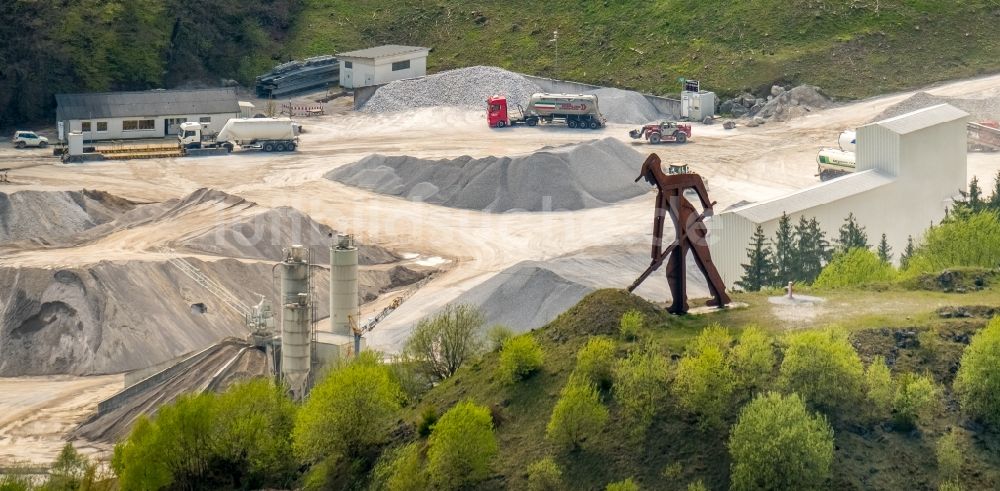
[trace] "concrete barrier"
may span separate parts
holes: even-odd
[[[360,110],[364,105],[382,85],[375,85],[371,86],[354,88],[354,110]]]
[[[173,377],[176,373],[193,365],[204,358],[211,351],[219,348],[221,344],[213,344],[213,345],[186,358],[124,389],[120,392],[100,402],[97,408],[97,417],[122,406],[130,399],[142,393],[163,381]]]

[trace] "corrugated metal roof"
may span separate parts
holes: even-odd
[[[754,223],[761,224],[779,218],[783,213],[794,214],[817,206],[827,204],[863,192],[875,189],[893,182],[893,178],[873,169],[838,178],[773,200],[747,205],[728,212],[742,216]]]
[[[905,134],[917,131],[943,123],[952,122],[961,119],[968,118],[969,114],[949,104],[939,104],[878,122],[875,123],[888,129],[898,134]]]
[[[159,90],[128,92],[91,93],[73,94],[56,94],[58,121],[123,117],[132,117],[201,114],[240,113],[235,88],[216,88],[214,89],[180,90]]]
[[[428,48],[415,46],[391,45],[384,45],[376,47],[337,54],[336,56],[340,58],[363,58],[372,60],[405,54],[414,53],[421,51],[428,51]]]

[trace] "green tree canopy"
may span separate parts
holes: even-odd
[[[436,424],[429,439],[428,450],[428,471],[432,484],[440,489],[459,489],[481,481],[488,476],[491,461],[498,451],[498,446],[493,431],[493,422],[488,409],[467,401],[458,404],[447,411]]]
[[[824,267],[814,285],[821,288],[838,288],[865,285],[882,282],[892,282],[897,276],[895,268],[889,263],[879,258],[876,254],[865,248],[854,248],[836,254],[831,262]]]
[[[996,317],[987,326],[974,336],[962,356],[959,368],[953,386],[959,397],[963,410],[969,414],[996,427],[1000,427],[1000,317]]]
[[[780,382],[787,391],[799,394],[804,401],[817,408],[833,412],[852,407],[860,401],[863,378],[863,368],[857,353],[851,345],[844,334],[832,330],[802,332],[789,337],[787,348],[780,369]]]
[[[436,314],[419,321],[404,349],[405,354],[432,380],[440,380],[450,377],[469,359],[479,354],[482,348],[480,333],[485,322],[485,318],[481,311],[470,305],[453,304],[447,306]]]

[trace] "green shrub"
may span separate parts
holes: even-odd
[[[964,491],[963,487],[958,483],[954,481],[946,481],[948,482],[941,483],[938,488],[939,491]]]
[[[1000,316],[992,320],[987,326],[974,336],[963,354],[953,386],[958,395],[963,409],[969,414],[996,427],[1000,427]]]
[[[603,430],[608,418],[608,411],[600,402],[597,390],[591,385],[585,381],[574,377],[568,382],[554,408],[546,430],[546,438],[564,448],[578,448],[583,441],[597,435]]]
[[[384,452],[372,471],[371,484],[370,489],[384,491],[421,491],[429,488],[427,473],[423,467],[423,462],[420,445],[414,442],[404,446],[391,449]]]
[[[639,486],[630,478],[628,479],[608,484],[605,491],[639,491]]]
[[[529,465],[527,470],[528,478],[528,491],[558,491],[564,488],[562,477],[562,470],[552,457],[546,457]]]
[[[470,486],[488,477],[490,463],[499,449],[493,430],[493,423],[488,409],[469,402],[462,402],[451,408],[439,419],[429,439],[427,457],[427,468],[432,486],[442,489],[456,489]]]
[[[508,326],[498,324],[491,327],[487,332],[487,339],[490,350],[495,352],[501,350],[505,342],[516,335],[514,331]]]
[[[623,415],[635,436],[642,436],[651,424],[655,413],[661,403],[667,388],[668,374],[668,363],[665,358],[654,351],[650,346],[645,349],[634,351],[625,358],[616,362],[614,372],[614,394],[622,409]]]
[[[931,412],[938,406],[939,391],[931,378],[927,376],[919,376],[908,373],[900,378],[893,403],[894,423],[899,429],[910,429],[914,427],[923,419],[927,418]]]
[[[698,336],[689,343],[686,347],[686,353],[691,355],[696,356],[707,348],[713,347],[718,349],[723,355],[727,354],[732,346],[733,339],[726,328],[718,324],[713,324],[700,331]]]
[[[643,314],[640,312],[635,310],[631,310],[624,313],[620,320],[619,331],[623,339],[628,340],[634,340],[638,339],[641,330],[644,326],[645,320]]]
[[[454,374],[466,361],[479,354],[481,350],[481,331],[485,318],[481,311],[471,305],[449,305],[434,315],[420,320],[412,333],[403,350],[407,359],[412,361],[431,381],[443,380]]]
[[[22,474],[12,473],[10,474],[0,474],[0,491],[33,491],[36,487],[31,475],[27,474]]]
[[[435,408],[431,406],[426,406],[422,412],[417,427],[417,434],[425,438],[431,434],[434,425],[437,421],[439,416]]]
[[[892,408],[895,390],[890,370],[881,356],[875,356],[865,371],[864,380],[864,386],[870,414],[874,419],[883,419],[888,416]]]
[[[838,288],[890,282],[896,278],[896,271],[890,263],[882,261],[875,253],[865,248],[852,248],[845,252],[836,254],[830,262],[823,269],[813,285],[820,288]]]
[[[514,383],[527,377],[542,367],[544,359],[542,348],[531,334],[526,334],[520,336],[509,338],[504,344],[500,354],[498,373],[500,379],[507,383]]]
[[[749,326],[741,333],[738,344],[729,351],[729,365],[734,376],[735,389],[740,391],[749,396],[755,391],[765,388],[770,383],[776,361],[775,354],[771,339],[761,330],[754,326]]]
[[[718,346],[706,345],[696,355],[686,354],[678,363],[672,391],[680,406],[686,411],[699,417],[699,427],[704,430],[713,427],[721,426],[723,417],[730,407],[734,385],[732,372]]]
[[[917,335],[918,345],[918,353],[923,360],[928,363],[933,363],[938,359],[938,355],[942,347],[941,339],[937,331],[932,328],[919,331]]]
[[[810,331],[792,335],[780,369],[780,382],[787,391],[797,393],[810,405],[828,411],[851,408],[860,401],[863,376],[863,369],[860,359],[844,334],[831,330],[826,331]]]
[[[665,467],[661,473],[662,477],[668,480],[674,480],[679,479],[683,471],[683,466],[678,462],[673,462]]]
[[[330,455],[358,456],[386,441],[393,428],[402,403],[402,392],[388,367],[382,364],[376,354],[365,352],[349,363],[332,371],[314,387],[298,414],[293,432],[295,453],[306,462],[316,462]]]
[[[704,483],[704,481],[699,479],[699,480],[693,482],[688,485],[687,491],[709,491],[707,486]]]
[[[613,369],[615,361],[616,346],[613,340],[603,337],[591,337],[587,343],[577,354],[577,360],[574,375],[604,390],[610,388],[613,381]]]
[[[922,245],[918,247],[914,255],[909,259],[906,271],[908,275],[917,275],[921,273],[935,273],[948,269],[962,267],[997,268],[1000,255],[1000,216],[994,212],[984,212],[947,220],[937,226],[931,227],[925,234]]]
[[[834,432],[824,416],[810,413],[797,394],[785,396],[772,392],[758,396],[743,408],[731,432],[729,443],[729,448],[732,459],[731,470],[731,490],[736,491],[763,490],[802,490],[823,489],[831,475],[831,468],[834,456]]]
[[[964,451],[960,439],[960,435],[953,431],[939,438],[936,447],[936,454],[939,479],[942,483],[950,481],[957,481],[961,473],[961,468],[964,462]]]

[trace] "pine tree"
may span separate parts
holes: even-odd
[[[913,235],[909,236],[908,235],[907,244],[900,258],[900,269],[906,269],[910,260],[915,252],[915,248],[912,236]]]
[[[788,215],[783,213],[779,221],[774,242],[774,257],[773,261],[775,274],[775,281],[782,286],[790,281],[796,281],[796,274],[799,268],[796,263],[798,258],[795,236]]]
[[[887,237],[885,233],[883,233],[877,250],[878,257],[884,262],[891,262],[893,256],[892,252],[892,248],[888,245],[887,241]]]
[[[814,217],[807,221],[803,216],[796,228],[796,236],[797,240],[796,249],[798,256],[796,260],[797,268],[795,281],[806,283],[812,283],[819,275],[824,263],[830,261],[831,253],[828,243],[825,238],[825,234],[820,227],[818,220]]]
[[[859,226],[852,212],[849,214],[839,231],[838,245],[840,251],[846,251],[855,248],[869,248],[867,234],[863,226]]]
[[[959,193],[961,198],[954,201],[949,218],[960,219],[967,217],[971,214],[982,212],[986,208],[988,204],[983,198],[983,193],[978,181],[978,177],[974,176],[970,182],[968,191],[960,190]]]
[[[770,247],[766,243],[766,239],[762,227],[758,225],[747,249],[748,263],[742,265],[744,273],[741,279],[736,282],[736,286],[746,291],[758,291],[762,288],[773,285],[774,281],[774,265],[772,260]]]
[[[995,212],[1000,213],[1000,171],[998,171],[995,179],[993,191],[991,196],[989,200],[986,204],[987,208]]]

